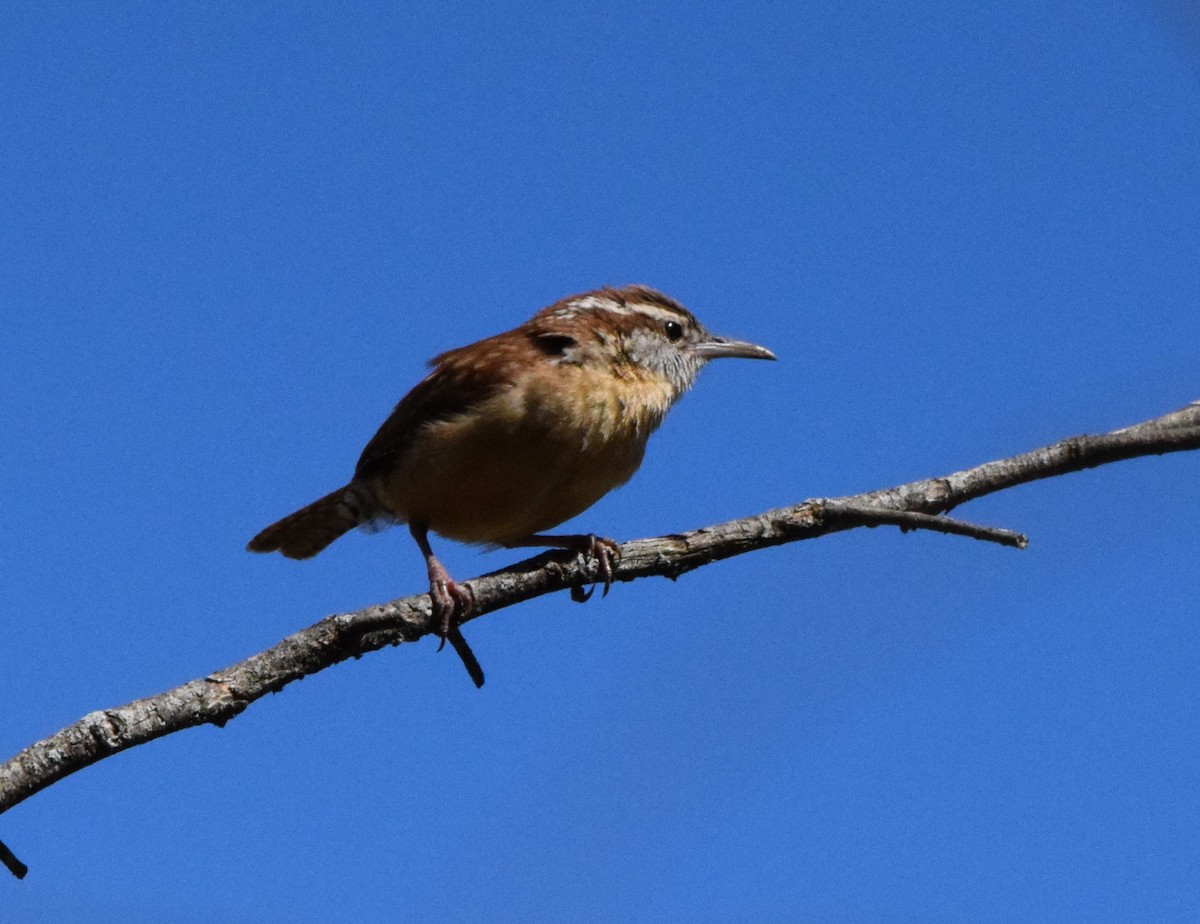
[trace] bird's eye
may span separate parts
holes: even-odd
[[[675,321],[667,321],[665,324],[665,332],[668,339],[672,342],[680,340],[684,332],[683,326],[679,323]]]

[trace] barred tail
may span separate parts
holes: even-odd
[[[288,558],[305,559],[314,556],[346,532],[373,519],[375,515],[375,502],[363,486],[351,483],[323,497],[262,530],[247,544],[247,550],[255,552],[269,552],[278,551]]]

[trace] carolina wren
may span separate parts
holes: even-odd
[[[648,439],[708,360],[724,357],[775,359],[769,349],[712,335],[680,304],[649,287],[634,286],[596,290],[557,301],[514,329],[444,353],[431,361],[432,371],[405,396],[364,449],[351,482],[259,532],[247,545],[252,552],[278,551],[290,558],[310,558],[353,527],[374,523],[406,522],[426,561],[434,614],[440,621],[442,642],[450,638],[479,686],[484,678],[456,626],[473,604],[468,590],[455,582],[430,549],[428,531],[463,542],[507,547],[544,546],[580,549],[595,557],[606,593],[612,580],[619,549],[614,542],[588,535],[550,536],[541,533],[579,514],[632,476],[641,462]]]

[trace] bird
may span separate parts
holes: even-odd
[[[572,549],[591,557],[607,594],[621,554],[616,542],[592,534],[550,535],[545,532],[583,512],[609,492],[628,481],[642,462],[648,439],[707,362],[716,358],[776,359],[772,351],[756,344],[710,334],[681,303],[646,285],[602,288],[566,297],[542,309],[516,328],[440,354],[430,361],[431,371],[403,397],[361,453],[353,477],[343,486],[263,529],[248,542],[250,552],[278,552],[291,559],[309,559],[351,529],[405,523],[425,560],[433,617],[443,646],[449,639],[478,687],[484,674],[457,626],[473,605],[469,589],[456,582],[431,550],[429,532],[464,543],[509,548],[536,546]]]

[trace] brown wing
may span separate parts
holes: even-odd
[[[519,328],[470,345],[446,352],[430,361],[434,369],[403,398],[364,449],[356,467],[355,480],[369,478],[387,469],[405,451],[420,428],[430,422],[453,419],[513,382],[521,353],[528,349],[529,337]]]

